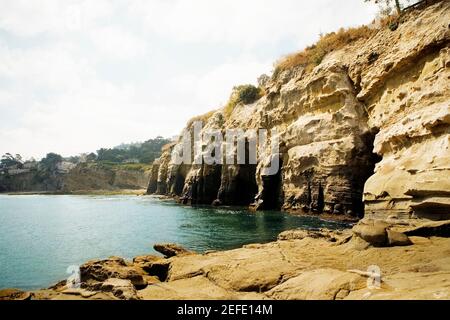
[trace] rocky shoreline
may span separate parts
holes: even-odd
[[[112,190],[104,189],[106,190],[99,189],[97,190],[88,190],[66,191],[41,191],[19,192],[0,192],[0,195],[100,195],[98,196],[105,195],[133,195],[142,196],[146,194],[146,189],[118,189]]]
[[[264,244],[250,244],[234,250],[195,253],[173,244],[158,244],[153,247],[161,256],[151,255],[139,256],[130,261],[117,257],[101,260],[89,261],[81,266],[79,287],[74,287],[65,280],[47,289],[28,292],[10,289],[0,291],[0,299],[27,300],[118,300],[215,299],[235,300],[244,299],[290,299],[295,300],[324,299],[328,300],[391,299],[450,299],[450,221],[381,221],[364,219],[351,229],[340,231],[322,230],[292,230],[281,233],[275,242]]]
[[[290,209],[275,210],[295,216],[299,216],[320,218],[322,220],[352,224],[360,221],[360,218],[352,216],[346,215],[326,213],[318,213],[306,212],[302,210]],[[261,210],[254,210],[250,207],[245,206],[231,205],[225,205],[217,206],[213,204],[198,204],[196,205],[183,203],[183,199],[176,195],[166,195],[150,194],[146,195],[162,200],[173,201],[173,202],[183,206],[193,206],[226,208],[228,207],[245,209],[251,212],[257,212]]]

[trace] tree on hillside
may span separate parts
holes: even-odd
[[[88,162],[92,162],[96,161],[97,157],[98,156],[94,153],[92,152],[86,155],[86,161]]]
[[[15,166],[15,165],[19,167],[20,168],[23,164],[22,160],[22,156],[20,154],[16,154],[14,157],[11,153],[7,153],[3,155],[0,161],[0,166],[4,168]]]
[[[158,137],[146,141],[142,143],[122,144],[117,147],[109,149],[102,148],[97,151],[97,161],[103,162],[124,163],[131,160],[136,160],[140,163],[150,163],[152,162],[161,155],[161,148],[166,144],[171,141],[162,137],[158,136]]]
[[[63,157],[61,155],[54,153],[48,153],[45,158],[43,158],[40,162],[41,167],[46,171],[50,172],[55,170],[58,164],[59,163],[63,161]]]
[[[393,5],[395,5],[395,8],[399,16],[401,14],[402,10],[400,2],[400,0],[365,0],[365,2],[373,2],[377,4],[384,3],[388,8],[392,8]]]

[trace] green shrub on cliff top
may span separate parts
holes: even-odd
[[[237,104],[241,103],[245,104],[249,104],[254,102],[259,99],[262,95],[262,90],[250,84],[240,85],[234,87],[231,95],[228,102],[225,106],[224,111],[224,115],[227,119],[230,116]]]

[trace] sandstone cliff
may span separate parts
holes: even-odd
[[[35,170],[30,171],[9,176],[0,176],[0,192],[47,192],[64,193],[102,191],[109,191],[131,189],[146,189],[150,174],[149,170],[128,170],[121,168],[106,168],[95,165],[80,164],[65,172],[54,171],[43,175]]]
[[[130,170],[105,168],[94,166],[78,166],[73,169],[65,176],[62,190],[67,192],[78,191],[103,190],[128,189],[146,189],[149,178],[150,172],[142,170]]]
[[[274,176],[264,176],[263,171],[268,159],[260,159],[257,165],[175,165],[171,160],[172,152],[182,147],[182,139],[166,147],[161,158],[155,162],[148,188],[149,193],[165,194],[180,197],[183,202],[195,204],[252,205],[260,209],[280,208],[297,211],[383,218],[408,218],[415,217],[442,219],[450,217],[450,152],[449,148],[450,116],[449,68],[450,64],[450,2],[440,1],[430,6],[405,12],[396,31],[382,25],[368,38],[358,40],[330,53],[312,70],[299,66],[278,72],[260,85],[266,94],[253,104],[238,104],[229,115],[222,109],[205,118],[203,129],[216,129],[222,131],[235,128],[252,129],[277,129],[280,147],[281,172]],[[192,123],[184,129],[182,134],[193,130]]]

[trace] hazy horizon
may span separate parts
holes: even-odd
[[[226,101],[234,85],[256,82],[258,75],[271,73],[274,62],[286,54],[297,51],[315,42],[320,34],[347,27],[370,23],[378,10],[378,6],[359,0],[338,1],[326,0],[303,2],[292,0],[242,1],[172,0],[100,1],[76,0],[64,3],[52,0],[32,1],[12,1],[0,0],[0,122],[0,153],[18,153],[25,157],[42,158],[48,151],[67,156],[94,151],[102,147],[113,147],[122,143],[141,142],[159,136],[170,138],[179,133],[190,118],[222,106]]]

